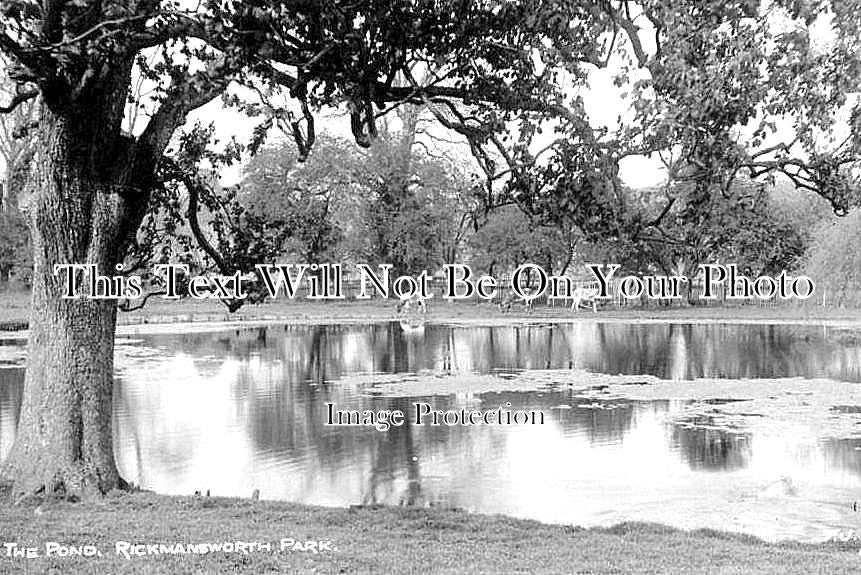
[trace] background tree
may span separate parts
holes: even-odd
[[[644,219],[653,218],[660,212],[661,224],[644,233],[628,246],[627,260],[637,260],[642,269],[668,274],[694,275],[699,264],[709,262],[736,263],[745,274],[778,274],[782,271],[794,269],[807,248],[811,238],[811,231],[829,212],[827,201],[815,194],[796,189],[786,181],[774,186],[764,182],[753,182],[746,178],[736,178],[728,192],[709,194],[696,209],[689,208],[690,195],[696,193],[696,187],[690,183],[663,186],[655,188],[631,191],[632,203],[647,215]],[[667,197],[675,200],[667,205]]]
[[[433,271],[444,263],[454,261],[469,228],[471,190],[475,187],[474,181],[439,158],[430,157],[403,136],[404,127],[397,131],[385,129],[367,152],[342,139],[324,135],[319,138],[315,152],[304,162],[298,162],[295,147],[287,143],[262,150],[247,165],[240,195],[250,217],[257,219],[280,246],[280,253],[306,262],[351,261],[375,264],[393,264],[394,274],[417,273],[425,269]],[[404,145],[412,148],[407,155]]]
[[[26,170],[26,165],[33,152],[32,147],[33,139],[29,133],[32,129],[37,112],[37,105],[35,101],[29,100],[18,105],[7,114],[0,113],[0,153],[4,170],[4,176],[0,180],[3,184],[0,196],[0,211],[5,212],[17,206],[15,193],[20,191],[20,179],[16,178],[15,171]],[[4,57],[0,53],[0,101],[13,101],[16,95],[16,83],[7,75],[11,64],[8,58]]]
[[[15,207],[0,213],[0,282],[8,282],[14,272],[25,272],[28,266],[28,232],[25,221]]]
[[[861,302],[861,263],[859,256],[861,243],[861,210],[855,208],[843,218],[833,218],[820,224],[814,232],[809,251],[807,252],[802,270],[816,282],[817,293],[815,303],[841,307],[857,307]]]
[[[423,270],[434,271],[446,263],[454,261],[470,227],[471,218],[476,205],[472,195],[475,185],[472,179],[439,159],[430,156],[412,146],[408,154],[404,149],[406,137],[400,133],[391,138],[382,137],[371,149],[368,179],[370,192],[363,206],[363,226],[367,232],[363,243],[364,261],[391,264],[394,274],[418,273]]]
[[[245,170],[240,193],[250,216],[259,220],[275,238],[281,253],[308,263],[321,263],[340,260],[340,244],[356,216],[365,186],[361,178],[360,157],[351,143],[334,138],[322,137],[316,145],[315,154],[300,164],[295,147],[286,143],[261,150],[248,164]]]
[[[20,197],[24,184],[27,165],[32,154],[32,139],[29,135],[37,110],[35,102],[30,101],[22,104],[9,114],[0,114],[0,153],[5,176],[0,177],[0,282],[7,282],[14,272],[25,276],[31,260],[26,222],[20,209],[19,202],[26,202],[26,198]],[[0,56],[0,65],[4,69],[0,74],[0,102],[14,98],[15,83],[7,77],[8,60]]]
[[[524,263],[534,263],[543,267],[550,274],[564,274],[570,264],[573,250],[577,247],[578,236],[574,228],[561,229],[560,227],[537,224],[515,205],[498,207],[489,214],[484,224],[470,238],[468,244],[471,255],[471,264],[475,269],[491,274],[499,274],[510,271]]]

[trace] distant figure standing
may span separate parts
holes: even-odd
[[[502,313],[511,311],[512,305],[517,304],[522,304],[526,312],[529,313],[533,311],[533,304],[534,298],[530,297],[533,293],[531,288],[525,288],[521,290],[524,296],[517,295],[513,290],[509,290],[498,306],[499,309]]]
[[[402,296],[396,308],[399,315],[404,315],[409,313],[411,309],[415,306],[420,314],[425,314],[427,311],[427,305],[424,298],[417,294],[410,296]]]
[[[572,304],[571,308],[574,312],[578,311],[581,305],[587,305],[591,304],[593,312],[597,312],[597,298],[599,294],[599,290],[596,288],[582,287],[577,287],[572,294]]]

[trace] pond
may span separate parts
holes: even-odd
[[[839,529],[861,527],[861,482],[861,344],[850,334],[825,327],[778,325],[576,323],[572,324],[492,327],[429,325],[418,328],[392,323],[365,325],[274,326],[202,333],[118,337],[114,420],[116,454],[122,476],[159,493],[251,496],[329,506],[366,504],[437,505],[585,526],[609,525],[628,520],[659,522],[686,528],[708,527],[749,533],[768,539],[824,540]],[[417,403],[442,411],[517,410],[542,414],[544,424],[431,425],[410,420],[382,431],[370,426],[327,425],[328,403],[346,411],[412,410]],[[0,342],[0,459],[10,450],[20,406],[24,358],[21,343]]]

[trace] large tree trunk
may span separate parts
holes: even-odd
[[[33,307],[30,318],[29,352],[22,407],[16,439],[7,462],[16,492],[23,493],[44,491],[53,493],[78,494],[93,492],[104,493],[121,485],[114,458],[112,439],[112,408],[113,358],[116,306],[113,301],[77,300],[61,300],[58,296],[56,280],[37,264],[33,282]]]
[[[110,157],[93,158],[85,143],[93,130],[84,135],[74,121],[53,115],[43,119],[40,145],[30,174],[33,191],[29,212],[34,254],[32,303],[27,366],[21,413],[15,441],[3,471],[13,480],[14,492],[21,494],[42,492],[70,495],[100,494],[124,485],[116,468],[112,439],[113,360],[116,311],[116,300],[62,299],[64,276],[55,273],[55,264],[96,264],[101,275],[115,275],[129,237],[138,229],[148,197],[136,184],[134,192],[124,184],[130,180],[128,166],[118,170]],[[106,142],[106,149],[116,153],[117,142]]]

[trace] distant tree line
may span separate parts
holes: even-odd
[[[436,272],[444,263],[468,261],[477,271],[499,275],[529,261],[555,274],[574,273],[582,262],[619,262],[626,272],[694,275],[698,264],[711,262],[736,263],[744,273],[756,276],[798,270],[814,243],[816,228],[835,219],[828,202],[818,195],[797,189],[789,181],[759,182],[738,178],[726,195],[716,193],[694,211],[687,203],[695,191],[691,184],[670,182],[662,186],[638,189],[625,187],[618,206],[628,214],[628,221],[616,234],[598,233],[569,219],[540,218],[511,203],[488,208],[476,183],[478,177],[443,156],[431,156],[397,130],[383,136],[370,150],[360,150],[347,141],[322,135],[318,152],[300,164],[295,146],[288,142],[263,149],[248,165],[237,194],[248,207],[246,216],[277,241],[271,256],[311,263],[338,262],[391,263],[396,273]],[[663,207],[665,197],[678,198],[668,210]]]

